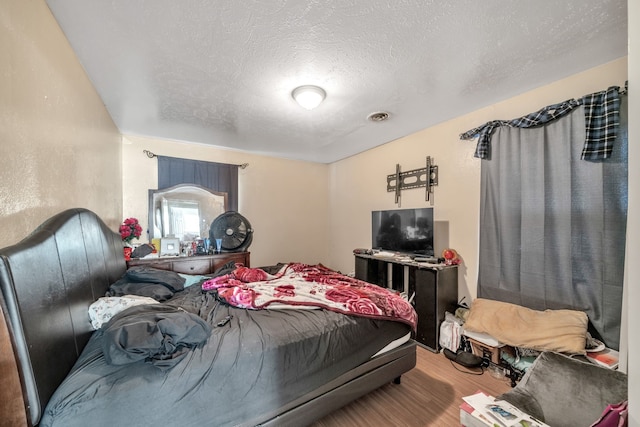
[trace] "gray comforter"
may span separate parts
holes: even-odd
[[[146,359],[119,365],[108,363],[103,352],[106,327],[95,332],[72,371],[50,400],[40,421],[41,426],[234,426],[238,425],[253,426],[272,418],[288,403],[326,383],[366,361],[389,342],[407,334],[411,329],[404,323],[349,316],[320,309],[262,310],[253,311],[226,306],[219,302],[212,293],[203,293],[197,285],[180,292],[163,305],[181,308],[205,321],[212,331],[205,343],[186,351],[172,368],[162,370]],[[216,325],[227,316],[232,316],[229,322],[222,326]]]
[[[186,356],[188,352],[207,341],[211,333],[211,327],[201,318],[178,307],[158,304],[159,305],[142,305],[129,308],[115,315],[104,327],[102,345],[104,355],[107,362],[113,365],[121,365],[141,361],[146,361],[161,369],[170,369]]]

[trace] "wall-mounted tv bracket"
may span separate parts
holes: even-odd
[[[430,201],[430,204],[433,205],[433,187],[438,185],[438,166],[433,164],[433,160],[430,156],[426,156],[426,167],[405,172],[401,172],[399,163],[396,166],[396,172],[387,176],[387,192],[395,192],[395,204],[399,203],[401,190],[408,189],[426,187],[426,201]]]

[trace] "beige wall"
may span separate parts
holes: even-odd
[[[475,141],[462,141],[457,137],[460,133],[496,118],[513,118],[566,99],[601,90],[612,85],[623,85],[627,77],[627,59],[623,58],[416,133],[336,163],[325,165],[266,157],[206,146],[131,136],[123,137],[123,217],[136,216],[147,229],[147,190],[157,186],[157,161],[146,157],[144,149],[163,155],[227,163],[251,163],[248,168],[240,171],[240,212],[249,219],[256,231],[252,247],[252,265],[266,265],[283,261],[320,262],[346,273],[354,271],[353,248],[371,246],[370,216],[372,210],[431,206],[424,199],[424,189],[403,190],[400,206],[395,205],[393,193],[386,192],[386,176],[394,172],[397,162],[404,171],[425,167],[425,156],[432,156],[439,167],[439,184],[435,189],[436,251],[440,252],[444,247],[455,247],[464,261],[459,274],[459,295],[470,300],[476,296],[480,171],[480,161],[474,158]]]
[[[395,164],[400,164],[402,171],[425,167],[425,156],[432,156],[439,168],[439,185],[435,187],[434,212],[436,223],[435,235],[439,232],[438,223],[448,225],[448,235],[436,235],[436,251],[441,251],[446,243],[458,251],[464,262],[459,273],[459,297],[476,297],[480,188],[480,161],[473,157],[476,141],[460,141],[459,134],[494,119],[511,119],[539,109],[547,105],[601,90],[613,85],[623,86],[627,76],[627,62],[625,58],[565,79],[491,106],[440,124],[336,163],[330,165],[330,261],[329,266],[344,271],[354,271],[353,248],[371,246],[370,211],[396,208],[393,193],[386,192],[386,176],[395,172]],[[402,191],[401,208],[410,208],[431,206],[425,200],[424,188]]]
[[[44,1],[0,0],[0,177],[0,247],[14,243],[52,214],[71,207],[85,207],[93,210],[115,230],[123,217],[136,216],[147,224],[147,188],[155,188],[157,170],[155,160],[144,157],[143,148],[165,155],[233,163],[250,163],[249,168],[240,171],[240,210],[251,222],[257,233],[251,249],[253,265],[263,265],[283,261],[321,262],[348,273],[353,270],[352,248],[370,246],[370,210],[395,208],[392,194],[386,192],[386,175],[394,172],[396,162],[405,170],[423,167],[425,155],[433,156],[440,169],[440,184],[435,190],[436,221],[448,224],[449,232],[443,240],[459,251],[465,262],[460,274],[460,295],[476,296],[479,187],[479,161],[472,158],[474,142],[458,141],[458,134],[494,118],[512,118],[552,103],[622,83],[627,77],[626,59],[620,60],[433,127],[329,166],[284,160],[180,143],[132,137],[122,139]],[[629,42],[630,117],[637,117],[639,109],[634,84],[640,76],[638,49],[640,6],[629,0]],[[638,121],[630,120],[629,236],[636,236],[638,230],[639,170],[638,149],[633,143],[640,132]],[[638,401],[638,340],[629,340],[631,425],[640,425],[640,417],[634,403]],[[427,206],[422,190],[403,191],[401,208]],[[638,263],[628,262],[627,283],[637,283],[640,276]],[[638,260],[638,240],[629,239],[627,259]],[[626,286],[630,308],[639,301],[637,286]],[[638,310],[629,310],[629,325],[638,324]]]
[[[121,220],[122,200],[120,135],[44,1],[21,1],[1,0],[0,13],[0,104],[0,247],[15,243],[51,215],[72,207],[85,207],[94,211],[115,229]]]
[[[127,135],[123,137],[123,191],[124,217],[136,216],[146,231],[148,222],[148,189],[157,189],[157,160],[148,158],[142,150],[148,150],[159,155],[233,164],[250,163],[247,168],[239,170],[239,212],[248,219],[255,231],[253,242],[250,249],[252,266],[270,265],[279,262],[296,261],[308,263],[328,263],[327,234],[328,212],[327,165],[274,158],[218,148],[201,144],[190,144]]]
[[[625,298],[627,309],[623,314],[623,325],[622,332],[623,336],[628,337],[628,345],[622,342],[621,350],[627,350],[628,354],[629,394],[630,410],[629,427],[640,426],[640,341],[637,337],[635,328],[640,324],[640,311],[638,307],[640,300],[640,262],[640,238],[640,177],[640,148],[637,143],[640,139],[640,123],[637,119],[640,115],[640,93],[637,86],[640,81],[640,3],[633,0],[628,0],[629,53],[629,142],[629,195],[627,235],[632,237],[627,239]]]

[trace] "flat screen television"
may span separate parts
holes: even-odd
[[[404,209],[372,211],[372,248],[429,257],[434,257],[433,233],[434,227],[433,208],[417,208],[415,209]]]

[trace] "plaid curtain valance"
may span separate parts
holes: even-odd
[[[612,86],[606,90],[584,96],[579,100],[572,99],[545,107],[540,110],[512,120],[494,120],[461,134],[459,139],[466,140],[478,138],[476,149],[474,156],[483,159],[490,159],[490,145],[491,137],[495,129],[500,126],[506,126],[522,128],[528,128],[540,126],[565,116],[580,105],[584,105],[585,114],[586,137],[581,156],[582,160],[598,160],[610,158],[619,125],[620,96],[626,94],[627,81],[623,91],[617,86]]]

